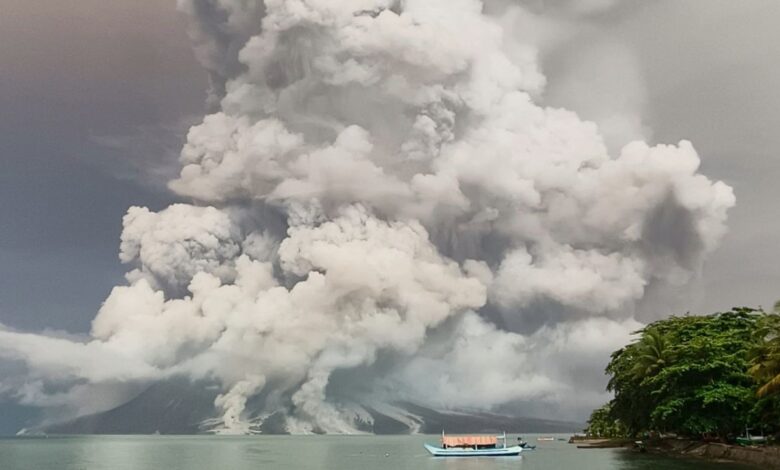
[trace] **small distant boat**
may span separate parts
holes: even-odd
[[[555,438],[553,437],[539,437],[538,436],[537,441],[555,441]]]
[[[767,440],[765,436],[763,436],[763,431],[761,436],[754,436],[750,434],[750,429],[746,427],[744,436],[740,436],[736,438],[736,443],[742,446],[763,445],[767,443]]]
[[[437,447],[426,443],[424,446],[431,455],[438,457],[483,457],[506,456],[518,456],[524,449],[520,446],[507,446],[506,432],[499,436],[493,435],[446,436],[442,431],[441,443],[441,447]]]
[[[534,450],[536,449],[536,445],[532,445],[525,441],[520,437],[518,437],[518,446],[522,447],[523,451]]]
[[[743,446],[762,445],[767,444],[767,439],[763,436],[738,436],[735,440],[738,445]]]

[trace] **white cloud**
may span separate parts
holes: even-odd
[[[698,174],[699,158],[689,142],[659,147],[636,141],[611,154],[599,127],[569,111],[539,105],[546,79],[539,72],[537,34],[524,38],[507,29],[511,18],[483,14],[478,0],[295,0],[253,1],[207,0],[180,2],[193,17],[198,54],[212,73],[222,108],[191,129],[181,155],[182,171],[169,187],[192,201],[155,212],[134,206],[125,217],[120,258],[133,266],[127,285],[114,288],[93,323],[93,341],[83,345],[10,332],[1,352],[51,380],[79,377],[97,382],[114,381],[119,373],[109,363],[78,364],[92,350],[128,365],[133,380],[177,373],[218,380],[225,390],[215,404],[223,414],[222,431],[247,431],[245,404],[252,395],[267,394],[264,412],[284,411],[292,431],[354,432],[354,403],[369,395],[453,407],[495,408],[525,399],[571,404],[578,411],[603,398],[603,380],[590,378],[638,324],[632,317],[649,284],[681,285],[690,280],[725,232],[726,212],[735,203],[731,188]],[[339,370],[363,373],[359,393],[340,381]],[[66,353],[52,357],[35,347],[50,344]],[[504,323],[488,321],[488,311],[497,311]],[[544,22],[539,16],[526,14],[524,22]],[[608,5],[593,1],[588,14]]]

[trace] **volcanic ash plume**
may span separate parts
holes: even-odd
[[[6,386],[23,377],[29,393],[16,393],[25,402],[49,405],[51,384],[58,384],[57,404],[78,407],[78,387],[147,382],[180,375],[220,385],[216,431],[247,432],[269,415],[282,414],[291,432],[353,432],[371,416],[364,410],[406,401],[443,409],[511,409],[533,401],[577,413],[603,400],[601,370],[608,354],[645,320],[649,291],[676,290],[690,282],[724,233],[727,209],[735,203],[731,188],[698,174],[699,158],[690,143],[653,146],[635,140],[610,156],[597,126],[569,111],[542,106],[545,86],[533,41],[510,29],[511,19],[525,15],[518,5],[488,9],[477,0],[180,0],[179,8],[190,15],[196,54],[212,76],[211,113],[189,131],[181,156],[181,172],[169,187],[186,201],[156,212],[133,206],[125,217],[119,258],[130,266],[127,285],[115,287],[95,318],[90,339],[83,343],[1,330],[0,355],[17,364],[15,378],[1,379]],[[116,372],[102,362],[73,364],[90,355],[115,358]],[[41,349],[69,354],[41,354]]]

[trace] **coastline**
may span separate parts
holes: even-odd
[[[780,447],[745,447],[737,445],[714,443],[681,439],[666,439],[650,442],[647,449],[652,452],[678,456],[699,458],[712,461],[727,461],[755,466],[764,469],[780,469]]]
[[[688,458],[694,458],[711,461],[725,461],[753,466],[764,469],[775,469],[780,470],[780,447],[746,447],[728,444],[707,442],[684,439],[662,439],[658,440],[644,441],[646,451],[651,453]],[[576,444],[578,449],[593,449],[614,448],[637,449],[634,440],[620,438],[594,439],[572,436],[568,443]]]

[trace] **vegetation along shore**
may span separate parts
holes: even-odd
[[[780,301],[771,312],[744,307],[704,316],[675,316],[649,324],[638,332],[636,341],[614,352],[606,369],[609,376],[608,389],[615,396],[612,400],[592,413],[586,431],[588,439],[611,439],[625,443],[627,438],[647,450],[715,459],[727,459],[759,465],[763,468],[780,468],[780,335]]]

